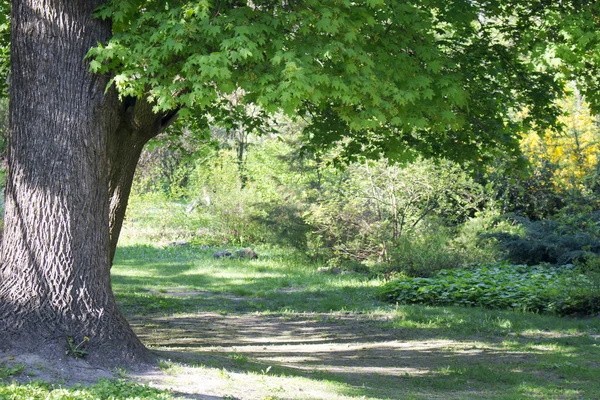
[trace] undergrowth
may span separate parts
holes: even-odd
[[[496,309],[512,309],[524,311],[553,313],[558,315],[593,314],[600,312],[600,282],[579,272],[573,265],[557,267],[542,265],[530,267],[524,265],[492,264],[470,269],[441,270],[433,278],[416,278],[404,277],[388,282],[381,288],[380,297],[388,301],[406,304],[473,306]]]

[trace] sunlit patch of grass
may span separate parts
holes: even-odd
[[[577,399],[586,398],[581,391],[574,389],[560,388],[552,386],[548,386],[542,383],[525,382],[521,382],[518,387],[522,398],[535,399],[552,399],[556,398],[565,399]]]
[[[399,328],[427,328],[445,331],[450,337],[454,334],[458,335],[488,333],[496,336],[519,335],[524,337],[553,336],[575,337],[592,335],[600,329],[600,320],[592,318],[585,319],[582,325],[581,320],[564,318],[555,316],[512,311],[457,307],[450,306],[446,307],[440,307],[412,305],[395,307],[394,317],[390,324]]]
[[[159,360],[158,363],[159,368],[163,371],[171,375],[176,375],[182,373],[183,371],[182,365],[174,362],[170,360]]]
[[[77,385],[69,388],[42,382],[33,382],[25,384],[14,383],[4,384],[0,383],[0,398],[4,399],[57,400],[86,400],[109,399],[133,399],[142,400],[161,399],[166,400],[175,398],[168,391],[152,388],[147,385],[138,384],[122,379],[115,380],[101,379],[98,383],[86,387],[82,387]]]
[[[256,249],[261,256],[258,260],[215,260],[211,252],[198,247],[169,247],[138,244],[119,249],[113,269],[113,280],[118,300],[127,315],[136,317],[136,323],[143,324],[146,317],[175,318],[197,318],[198,314],[209,312],[231,317],[250,314],[290,321],[303,320],[334,327],[357,321],[369,321],[369,331],[397,335],[403,343],[445,341],[451,344],[437,350],[411,350],[413,357],[399,358],[397,363],[409,363],[405,371],[418,370],[422,372],[388,376],[376,372],[365,375],[329,371],[326,365],[310,370],[257,358],[256,354],[230,348],[202,353],[203,374],[214,374],[216,380],[227,374],[226,384],[220,393],[238,397],[235,385],[248,385],[267,398],[385,399],[398,397],[420,399],[438,398],[459,399],[495,398],[504,399],[539,398],[592,398],[590,394],[600,392],[600,385],[594,377],[598,372],[600,319],[567,318],[506,310],[454,307],[434,307],[419,305],[396,305],[382,302],[375,297],[382,280],[355,273],[335,275],[318,273],[318,265],[290,250],[274,248]],[[190,363],[177,361],[177,374],[190,374]],[[177,335],[179,331],[163,326],[160,335]],[[332,340],[339,337],[333,328],[328,334]],[[307,387],[319,388],[311,396]],[[423,363],[411,369],[410,364]],[[145,330],[151,335],[152,327]]]
[[[326,276],[315,274],[316,266],[312,265],[304,258],[296,256],[292,251],[287,259],[281,250],[269,248],[259,250],[263,258],[256,261],[240,260],[215,260],[212,255],[200,250],[195,254],[188,248],[176,248],[168,251],[180,251],[185,255],[174,256],[179,262],[164,259],[159,248],[149,248],[145,246],[119,249],[113,269],[113,281],[117,294],[127,292],[129,296],[146,298],[162,294],[169,297],[168,287],[177,287],[190,291],[201,291],[215,294],[226,293],[245,298],[257,306],[258,310],[267,311],[293,310],[297,312],[325,312],[341,310],[351,310],[362,311],[372,308],[376,289],[380,281],[361,276]],[[131,268],[130,263],[139,256],[138,268]],[[240,299],[233,299],[236,303],[230,305],[234,308],[238,306]],[[310,310],[305,309],[307,305],[311,306]],[[152,306],[151,312],[158,307]],[[151,259],[155,254],[158,259]],[[164,299],[158,302],[166,303]]]

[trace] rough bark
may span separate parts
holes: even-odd
[[[0,349],[36,353],[49,357],[64,357],[70,339],[88,352],[88,359],[100,364],[123,364],[148,359],[149,354],[118,310],[110,283],[111,241],[109,230],[109,171],[116,172],[108,157],[114,157],[115,145],[109,145],[120,125],[119,104],[114,94],[105,93],[107,78],[91,75],[84,57],[90,47],[106,40],[111,34],[110,24],[92,18],[92,12],[103,0],[12,0],[12,17],[10,118],[4,237],[1,253],[0,278]]]

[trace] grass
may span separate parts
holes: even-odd
[[[148,400],[161,399],[166,400],[174,398],[167,391],[154,389],[146,385],[136,384],[123,379],[113,380],[101,379],[98,383],[85,387],[78,386],[67,388],[42,382],[34,382],[24,385],[13,383],[0,385],[0,399],[57,400],[88,400],[111,399],[123,399]]]
[[[316,266],[300,255],[287,250],[263,248],[259,249],[260,259],[250,261],[241,261],[233,259],[213,259],[214,249],[204,250],[192,247],[174,247],[159,248],[142,245],[133,245],[118,249],[116,260],[116,265],[113,269],[113,284],[119,300],[124,307],[141,314],[159,311],[168,313],[185,311],[197,302],[189,296],[179,296],[178,293],[191,293],[205,298],[202,304],[203,311],[227,312],[249,310],[276,313],[328,312],[333,311],[362,311],[383,304],[375,299],[380,280],[367,278],[359,274],[336,275],[319,273]]]
[[[25,367],[23,364],[16,363],[11,365],[7,365],[4,363],[0,363],[0,380],[5,380],[3,379],[11,378],[17,375],[18,375],[24,371]]]
[[[275,392],[271,398],[359,398],[379,399],[412,398],[594,398],[599,393],[600,323],[599,318],[566,318],[522,312],[455,307],[431,307],[419,305],[391,305],[377,300],[378,287],[384,282],[358,274],[337,275],[318,273],[318,265],[286,249],[269,248],[257,249],[261,257],[256,261],[214,260],[211,249],[171,247],[161,248],[131,244],[119,250],[113,276],[118,299],[128,315],[189,319],[200,313],[215,313],[231,320],[251,313],[259,320],[274,318],[292,321],[311,321],[316,326],[331,328],[328,337],[331,343],[343,341],[347,331],[366,330],[367,335],[384,332],[401,344],[391,341],[384,344],[387,357],[378,358],[379,366],[369,359],[378,349],[369,347],[369,338],[355,336],[347,340],[351,349],[347,356],[337,350],[315,356],[315,363],[294,362],[294,356],[287,354],[287,361],[276,362],[255,349],[240,350],[225,344],[199,350],[181,345],[184,353],[196,351],[203,365],[183,362],[176,364],[179,373],[182,365],[214,372],[234,385],[267,378],[271,385],[286,388],[280,397]],[[320,397],[303,396],[288,388],[299,387],[320,384]],[[336,357],[351,360],[351,368],[339,368]],[[155,341],[156,349],[165,349],[166,338]],[[363,341],[366,345],[362,362],[360,345]]]
[[[266,399],[477,399],[484,398],[595,399],[600,391],[600,319],[560,317],[522,312],[448,306],[399,305],[382,302],[376,298],[383,281],[358,274],[332,274],[320,272],[319,267],[292,250],[266,247],[257,249],[259,260],[217,260],[212,257],[213,250],[199,246],[153,246],[137,238],[125,242],[118,250],[112,273],[115,292],[120,306],[144,342],[165,359],[159,365],[174,385],[186,379],[213,385],[205,391],[223,398]],[[183,385],[171,394],[122,380],[102,381],[96,386],[70,388],[34,383],[19,385],[8,381],[22,370],[1,366],[0,375],[6,383],[0,384],[0,398],[52,398],[167,398],[198,389]]]

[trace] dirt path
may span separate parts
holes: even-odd
[[[522,355],[503,352],[501,358],[492,344],[483,348],[480,344],[432,338],[415,340],[409,337],[411,330],[385,329],[386,321],[359,314],[326,315],[320,314],[274,316],[200,313],[186,316],[145,318],[131,321],[142,340],[163,358],[171,361],[163,373],[136,377],[157,386],[170,389],[188,399],[296,399],[401,398],[402,381],[406,379],[425,378],[445,367],[457,359],[481,362],[503,362],[504,357],[518,357]]]
[[[501,338],[451,340],[435,329],[402,328],[390,327],[389,314],[365,314],[357,313],[270,315],[251,313],[219,313],[200,311],[192,314],[130,316],[130,322],[144,343],[162,359],[160,367],[143,373],[119,370],[103,370],[92,367],[83,360],[70,359],[52,364],[29,355],[0,355],[0,363],[10,362],[27,364],[26,372],[18,377],[22,381],[37,379],[68,385],[74,383],[93,384],[98,378],[126,376],[159,388],[169,389],[178,397],[188,399],[229,399],[252,400],[289,399],[404,399],[407,387],[411,398],[493,398],[497,393],[485,386],[496,369],[507,369],[519,380],[518,374],[538,356],[503,345]],[[474,381],[465,380],[457,381],[452,377],[461,375],[460,369],[471,368],[483,374]],[[541,377],[545,372],[533,367]],[[544,350],[540,348],[535,354],[542,354]]]
[[[272,316],[256,314],[221,314],[209,312],[199,312],[194,314],[170,316],[146,316],[130,318],[130,322],[143,342],[164,360],[159,368],[142,372],[100,369],[90,365],[83,359],[66,358],[49,361],[30,354],[0,354],[0,364],[5,365],[26,365],[25,370],[14,378],[22,383],[38,380],[69,386],[75,384],[91,384],[102,378],[112,378],[126,376],[155,387],[168,389],[180,398],[213,400],[218,399],[344,399],[359,398],[379,387],[390,388],[398,387],[398,377],[425,374],[430,369],[431,359],[452,342],[443,340],[407,341],[406,332],[382,329],[381,324],[386,322],[359,314],[311,314]],[[395,398],[393,393],[375,398]]]

